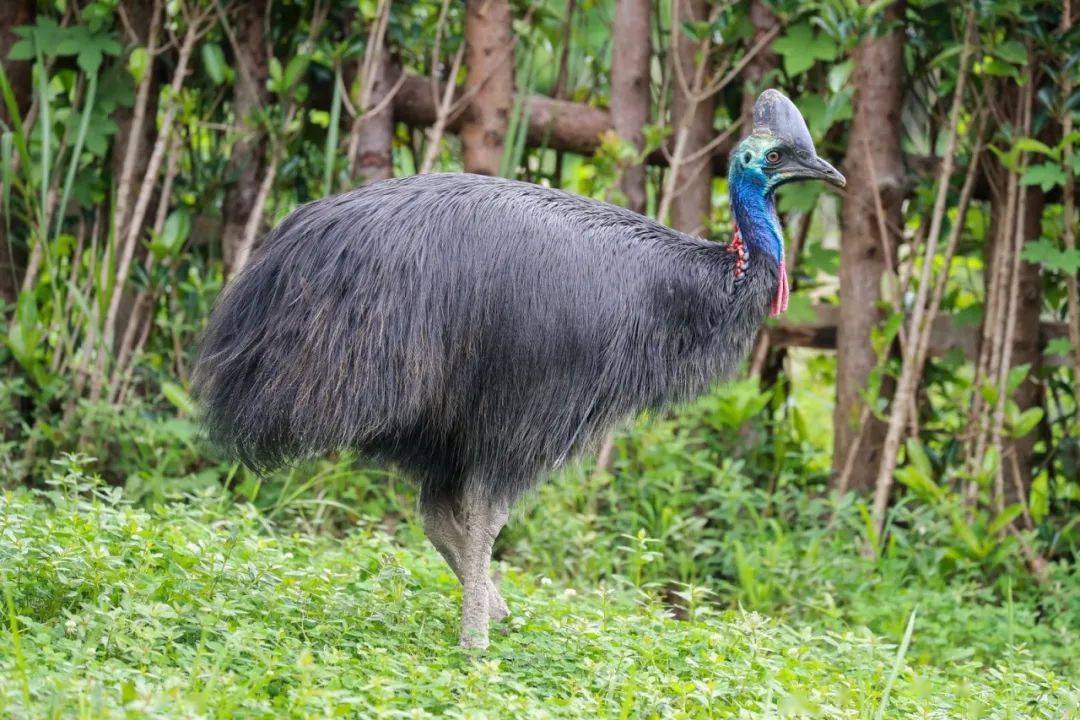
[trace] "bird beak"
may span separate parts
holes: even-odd
[[[846,187],[846,178],[834,167],[829,163],[817,156],[813,156],[802,167],[800,173],[800,179],[819,179],[841,188]]]

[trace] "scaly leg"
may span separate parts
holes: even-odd
[[[490,566],[491,552],[494,541],[508,518],[509,510],[507,503],[490,498],[484,487],[477,483],[466,487],[462,500],[462,551],[459,556],[463,590],[463,600],[460,645],[466,648],[484,648],[488,647]]]
[[[448,500],[436,500],[421,503],[420,507],[425,533],[434,546],[447,563],[459,581],[463,583],[461,558],[464,551],[464,537],[461,524],[455,515],[452,502]],[[486,585],[488,595],[487,606],[490,620],[496,622],[503,620],[509,615],[508,607],[492,578],[488,576]]]

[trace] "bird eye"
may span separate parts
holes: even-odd
[[[776,150],[772,150],[767,153],[765,157],[768,163],[775,164],[779,162],[781,158],[780,152]]]

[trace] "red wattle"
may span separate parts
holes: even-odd
[[[782,260],[779,264],[779,281],[777,290],[775,295],[771,302],[770,309],[770,316],[775,317],[781,314],[787,310],[790,292],[785,264]]]

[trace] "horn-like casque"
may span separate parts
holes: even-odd
[[[794,103],[780,92],[774,89],[768,89],[761,94],[755,103],[753,115],[755,134],[770,134],[798,148],[816,155],[814,144],[804,119]]]

